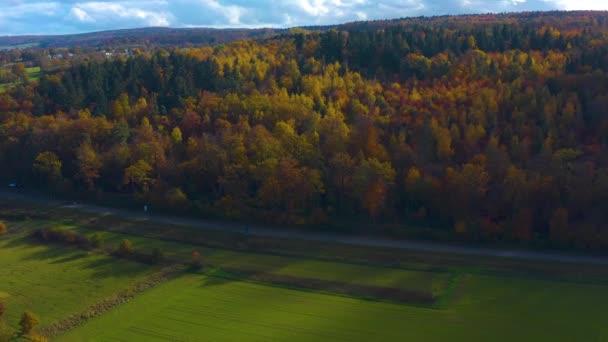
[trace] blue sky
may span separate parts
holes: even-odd
[[[54,0],[0,0],[0,35],[35,34],[58,34],[75,33],[113,29],[152,26],[191,27],[201,26],[212,27],[288,27],[306,25],[331,24],[359,20],[394,18],[411,16],[541,10],[559,9],[564,10],[608,10],[608,0],[176,0],[102,0],[98,1]]]

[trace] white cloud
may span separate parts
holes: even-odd
[[[21,1],[9,1],[5,4],[3,4],[3,1],[0,1],[0,18],[11,18],[18,19],[30,15],[38,15],[51,16],[55,15],[60,8],[60,4],[57,2],[35,2],[25,3]]]
[[[560,9],[567,10],[608,10],[608,0],[546,0],[556,4]]]
[[[283,27],[317,25],[327,25],[359,20],[387,19],[414,16],[519,11],[548,10],[554,9],[571,10],[608,10],[608,0],[0,0],[0,35],[5,34],[52,33],[57,34],[152,26],[199,27]]]
[[[307,14],[313,16],[318,16],[327,15],[330,10],[326,3],[326,1],[322,0],[296,0],[295,5],[302,10]]]
[[[420,15],[425,7],[424,0],[386,0],[382,1],[368,0],[285,0],[275,2],[281,10],[288,14],[290,21],[283,23],[283,26],[292,25],[313,25],[334,24],[347,21],[388,18],[393,18],[399,16],[415,16]]]
[[[95,19],[94,19],[86,12],[80,8],[76,7],[73,7],[70,12],[70,15],[78,20],[82,22],[95,22]]]
[[[201,0],[202,5],[222,16],[227,20],[227,24],[237,26],[241,26],[241,16],[247,11],[242,7],[234,5],[222,5],[219,1],[215,0]]]
[[[165,2],[161,1],[145,2],[139,2],[135,1],[127,2],[94,2],[77,3],[71,9],[71,14],[81,21],[92,22],[108,21],[110,22],[118,20],[122,21],[131,20],[133,24],[148,26],[169,26],[171,17],[169,13],[162,11],[158,11],[147,9],[151,5],[162,6]]]
[[[366,13],[361,11],[356,12],[355,14],[357,18],[357,19],[362,20],[366,20],[368,18]]]

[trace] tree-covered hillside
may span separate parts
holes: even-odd
[[[595,249],[608,249],[608,12],[556,12],[421,19],[350,24],[326,31],[301,30],[263,41],[243,41],[214,47],[173,49],[103,62],[80,63],[60,73],[44,75],[39,83],[26,84],[0,96],[0,173],[3,178],[25,180],[54,192],[91,191],[130,194],[142,202],[201,214],[285,224],[322,224],[357,221],[370,232],[389,225],[404,233],[412,226],[428,226],[461,239],[536,242]]]

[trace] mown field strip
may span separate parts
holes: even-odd
[[[349,323],[350,319],[343,321],[342,317],[347,317],[361,309],[367,309],[370,316],[382,316],[385,323],[394,324],[404,307],[392,304],[371,302],[273,287],[189,274],[146,293],[127,304],[61,337],[59,341],[104,340],[119,336],[137,341],[154,336],[159,339],[166,338],[178,341],[213,340],[274,340],[294,339],[298,341],[351,341],[363,338],[399,338],[399,330],[387,331],[374,326],[378,320],[370,326]],[[118,331],[96,336],[89,328],[105,325],[123,313],[138,311],[137,306],[147,302],[150,307],[128,323],[116,321]]]
[[[57,341],[109,341],[113,340],[140,341],[170,340],[176,341],[446,341],[601,341],[608,331],[604,318],[608,310],[603,303],[608,303],[608,288],[603,286],[527,280],[519,278],[465,275],[454,290],[454,296],[446,308],[432,309],[343,297],[200,275],[189,274],[166,283],[60,337]]]

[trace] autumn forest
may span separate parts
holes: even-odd
[[[150,51],[136,51],[132,57],[73,63],[70,67],[44,73],[39,81],[26,82],[0,95],[0,179],[34,185],[53,193],[109,194],[173,212],[284,225],[338,229],[355,226],[366,232],[408,236],[417,227],[425,227],[420,234],[469,241],[501,241],[598,250],[608,248],[608,18],[607,12],[553,12],[416,19],[354,23],[332,28],[294,29],[270,38],[240,41],[208,47],[160,47]]]

